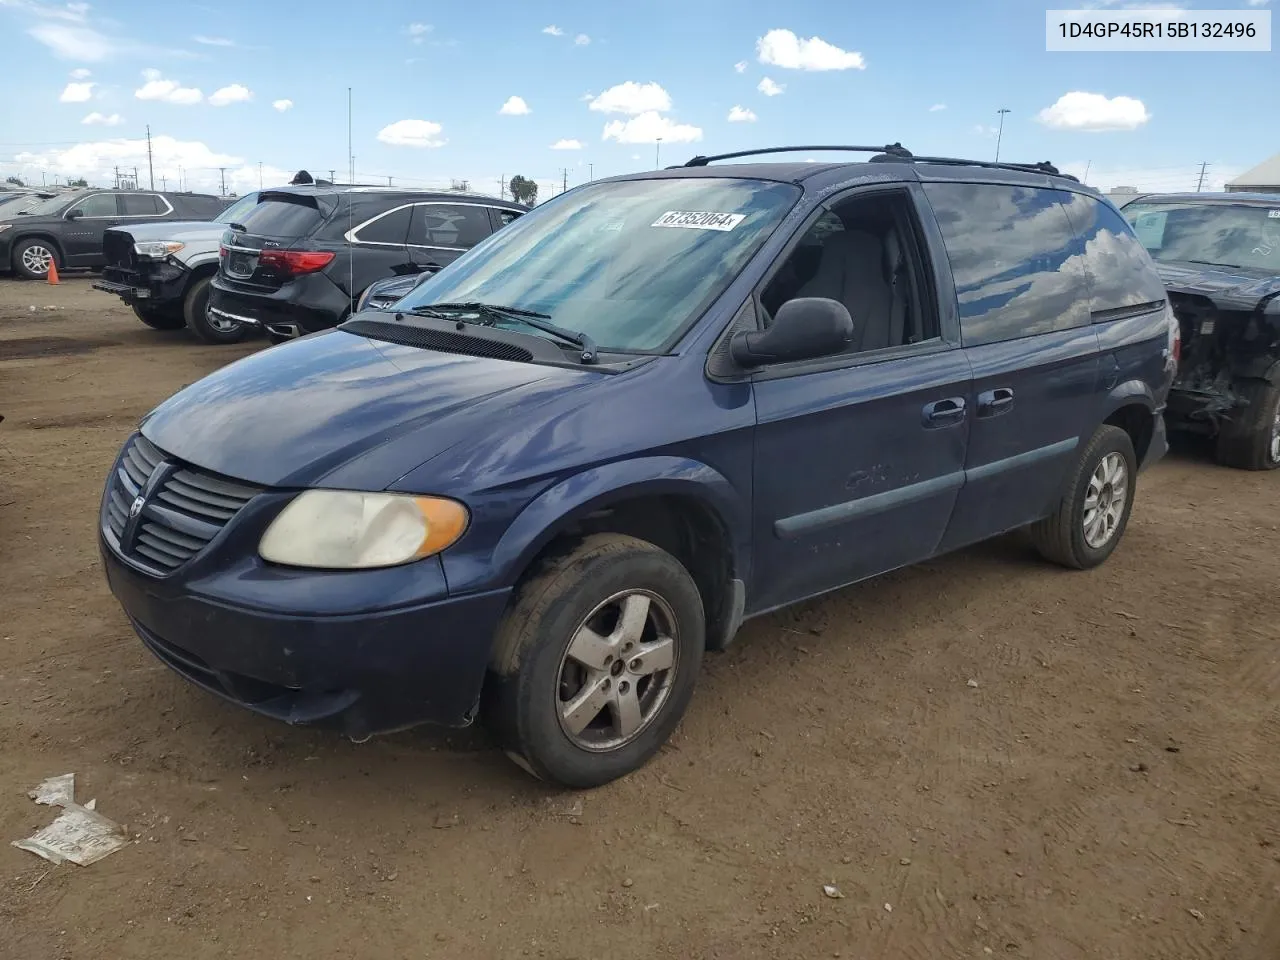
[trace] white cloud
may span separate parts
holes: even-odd
[[[208,101],[210,105],[217,107],[225,106],[233,103],[251,101],[254,93],[248,88],[238,83],[234,83],[217,90],[209,96]]]
[[[425,148],[436,148],[444,145],[447,141],[440,136],[443,131],[442,125],[430,121],[415,119],[404,119],[385,126],[377,133],[377,139],[381,142],[392,145]]]
[[[1073,91],[1063,95],[1052,105],[1040,111],[1036,118],[1043,124],[1054,129],[1091,132],[1123,130],[1134,130],[1149,121],[1150,115],[1142,101],[1124,96],[1109,98],[1101,94],[1079,91]]]
[[[291,109],[294,105],[293,101],[289,99],[278,99],[272,102],[272,107],[279,112],[285,112]]]
[[[91,99],[94,83],[89,81],[87,82],[71,82],[66,85],[59,98],[59,102],[68,103],[84,102]]]
[[[734,64],[734,68],[735,72],[741,74],[745,72],[748,66],[747,61],[740,61]]]
[[[84,80],[91,76],[91,71],[85,68],[77,68],[70,73],[70,78],[73,80]]]
[[[671,109],[671,98],[662,86],[655,82],[641,83],[627,81],[607,89],[590,101],[589,109],[597,112],[636,115],[654,111],[666,111]]]
[[[864,57],[858,52],[846,51],[827,42],[818,37],[802,38],[789,30],[773,29],[757,40],[757,54],[760,62],[788,69],[811,71],[823,71],[857,69],[866,69]]]
[[[499,111],[501,115],[519,116],[531,113],[531,109],[523,98],[513,95],[505,101]]]
[[[58,58],[88,62],[102,62],[117,53],[117,47],[111,39],[94,29],[84,26],[75,26],[63,23],[40,23],[30,29],[29,34],[52,51]]]
[[[625,121],[621,120],[610,121],[603,129],[602,139],[626,144],[639,143],[653,143],[660,139],[669,143],[680,143],[698,141],[702,139],[703,130],[695,126],[677,123],[655,111],[647,111]]]
[[[779,95],[785,90],[785,86],[777,83],[768,77],[763,77],[756,88],[766,96],[771,97]]]
[[[943,103],[936,103],[929,107],[929,112],[934,112],[945,111],[947,108],[947,104]]]
[[[542,29],[541,33],[548,35],[558,37],[563,36],[564,32],[560,27],[553,25],[548,25]]]
[[[197,88],[182,87],[178,81],[163,79],[159,71],[153,68],[149,68],[143,71],[143,76],[147,83],[135,91],[135,97],[139,99],[165,102],[180,105],[189,105],[201,102],[203,98],[202,92]]]
[[[92,183],[107,184],[112,182],[114,167],[129,168],[136,166],[145,174],[147,167],[147,142],[145,138],[108,140],[82,143],[66,148],[34,153],[20,153],[13,158],[28,173],[34,173],[38,181],[41,169],[60,177],[82,176]],[[161,176],[167,176],[170,184],[176,184],[179,166],[187,172],[187,185],[192,188],[217,191],[219,167],[228,167],[228,182],[235,182],[233,170],[244,163],[243,158],[219,152],[198,141],[181,141],[167,135],[153,136],[151,145],[157,188],[161,187]],[[257,167],[252,163],[252,186],[257,187]],[[275,182],[287,182],[288,175]]]
[[[408,25],[406,32],[414,44],[422,44],[425,40],[427,34],[434,28],[430,25],[418,22],[415,22]]]
[[[83,118],[81,124],[92,125],[117,126],[122,122],[122,118],[118,113],[114,113],[108,116],[95,111]]]
[[[1270,0],[1245,0],[1248,6],[1258,7],[1266,5]]]
[[[990,126],[982,124],[978,124],[974,128],[973,132],[980,136],[990,138],[995,138],[999,132],[997,126]]]
[[[574,37],[574,44],[580,46],[585,46],[591,44],[591,39],[587,34],[581,33]]]
[[[755,122],[757,118],[756,114],[751,110],[735,104],[730,110],[727,118],[728,122]]]
[[[578,150],[583,149],[583,145],[578,139],[561,139],[551,145],[550,149],[555,150]]]
[[[235,47],[235,42],[228,38],[214,36],[196,35],[191,38],[195,42],[204,45],[218,47]]]

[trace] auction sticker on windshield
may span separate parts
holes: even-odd
[[[651,224],[652,227],[661,227],[712,230],[725,232],[733,230],[745,219],[745,215],[715,212],[681,211],[667,211]]]

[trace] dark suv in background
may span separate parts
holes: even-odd
[[[60,269],[71,267],[97,268],[106,264],[103,249],[104,232],[110,227],[165,221],[200,221],[212,219],[231,201],[211,195],[137,190],[84,190],[54,196],[0,223],[0,269],[11,268],[16,275],[29,279],[45,279],[52,261]]]
[[[386,187],[319,185],[263,190],[256,205],[228,227],[208,311],[209,338],[233,343],[260,327],[276,342],[334,326],[351,313],[367,286],[383,278],[437,271],[528,210],[519,204],[487,197],[453,193],[431,193]]]
[[[428,720],[461,727],[481,715],[520,765],[544,779],[582,788],[634,771],[662,746],[690,702],[704,650],[730,644],[744,619],[1021,527],[1048,559],[1074,569],[1101,565],[1122,540],[1142,469],[1166,451],[1161,414],[1172,377],[1175,325],[1152,261],[1111,203],[1055,169],[915,157],[895,144],[867,162],[707,163],[589,183],[549,200],[411,291],[390,312],[367,310],[336,328],[227,365],[158,406],[126,443],[104,490],[99,531],[107,578],[145,645],[172,669],[213,693],[289,723],[328,723],[358,738]],[[288,245],[292,257],[318,256],[328,250]]]

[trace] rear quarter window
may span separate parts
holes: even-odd
[[[1064,203],[1074,228],[1083,241],[1086,271],[1089,284],[1089,308],[1095,316],[1165,300],[1165,290],[1149,254],[1139,241],[1128,221],[1107,203],[1096,198],[1067,191],[1064,195]]]
[[[165,212],[167,208],[158,196],[151,194],[121,194],[120,199],[121,211],[124,216],[157,216]]]
[[[930,183],[923,187],[941,229],[956,288],[963,343],[972,346],[1087,325],[1089,321],[1086,280],[1081,247],[1056,191],[1032,187],[973,183]]]
[[[269,197],[260,200],[255,206],[245,212],[238,221],[249,234],[272,237],[295,238],[306,236],[322,223],[323,217],[313,200],[305,197],[284,199],[277,197]]]
[[[454,249],[469,249],[487,237],[493,230],[484,206],[441,203],[423,203],[416,205],[408,239],[410,245]]]

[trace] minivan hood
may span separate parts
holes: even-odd
[[[1198,295],[1208,298],[1218,309],[1237,310],[1252,310],[1262,301],[1270,299],[1280,293],[1280,278],[1265,270],[1197,264],[1184,261],[1165,261],[1156,263],[1158,272],[1167,289],[1172,292]]]
[[[302,487],[317,485],[351,489],[380,490],[453,445],[485,432],[517,430],[520,418],[545,400],[607,376],[598,372],[443,353],[371,340],[339,329],[326,331],[259,352],[219,370],[173,395],[144,418],[141,430],[146,437],[169,454],[219,474],[265,486]]]
[[[162,221],[148,223],[124,224],[111,228],[115,232],[128,234],[137,242],[157,241],[200,242],[219,241],[227,228],[226,224],[209,221]]]

